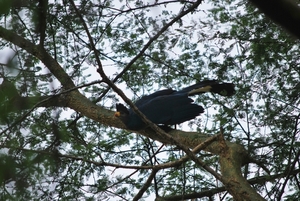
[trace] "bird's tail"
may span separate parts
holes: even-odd
[[[181,92],[189,93],[187,94],[190,96],[192,96],[198,94],[209,92],[215,93],[219,94],[223,96],[231,96],[235,94],[234,84],[232,83],[219,83],[219,81],[215,80],[206,80],[201,82],[200,82],[185,88],[180,91]]]

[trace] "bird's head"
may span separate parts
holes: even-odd
[[[116,117],[120,118],[120,119],[125,125],[128,121],[129,112],[128,109],[122,104],[118,103],[117,105],[116,103],[116,108],[117,110],[114,115]]]

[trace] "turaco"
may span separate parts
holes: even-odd
[[[204,112],[204,108],[202,106],[195,104],[189,96],[191,96],[203,93],[208,92],[216,93],[223,96],[231,96],[235,93],[234,84],[230,83],[221,83],[216,80],[205,80],[190,86],[182,89],[178,91],[171,89],[166,89],[155,92],[149,95],[144,96],[140,99],[135,102],[135,104],[140,111],[151,121],[156,124],[166,126],[179,124],[189,120],[193,119],[200,114]],[[139,130],[145,127],[145,124],[142,120],[132,109],[128,109],[122,104],[116,104],[117,111],[114,116],[121,118],[119,119],[125,124],[128,129],[135,130]]]

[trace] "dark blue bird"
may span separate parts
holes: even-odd
[[[195,117],[204,112],[204,108],[201,106],[193,103],[194,101],[188,96],[191,96],[207,92],[217,93],[223,96],[230,96],[235,93],[234,84],[230,83],[220,83],[216,80],[206,80],[193,85],[182,89],[178,91],[171,89],[167,89],[158,91],[154,93],[143,97],[135,102],[135,104],[137,107],[149,120],[158,125],[176,125],[195,118]],[[145,123],[141,119],[132,109],[128,109],[122,104],[116,104],[117,111],[115,114],[115,116],[120,118],[127,128],[133,130],[139,130],[145,127]]]

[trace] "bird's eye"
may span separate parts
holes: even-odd
[[[115,112],[114,116],[116,117],[120,117],[121,115],[121,113],[119,112]]]

